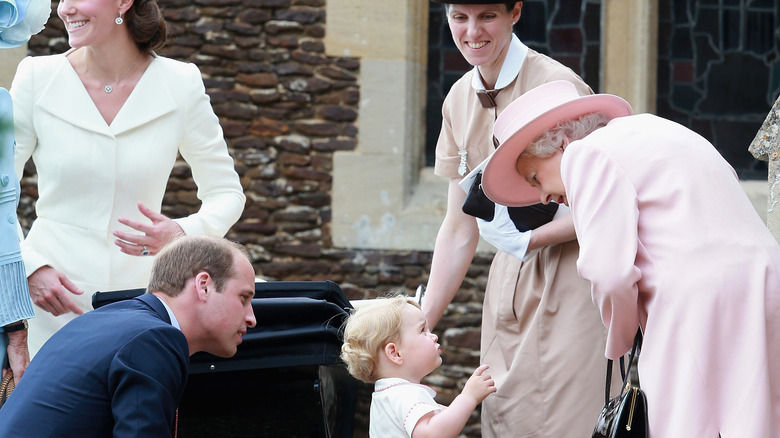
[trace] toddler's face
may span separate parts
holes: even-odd
[[[423,312],[415,306],[409,304],[403,309],[402,318],[401,338],[399,344],[404,360],[404,367],[409,369],[409,374],[414,376],[418,381],[434,370],[442,363],[440,347],[437,336],[429,331]]]

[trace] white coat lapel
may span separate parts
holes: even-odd
[[[118,113],[111,126],[114,136],[147,123],[175,110],[178,106],[167,84],[167,80],[161,68],[162,64],[155,58],[139,81],[123,106]]]
[[[52,72],[43,72],[48,82],[41,91],[37,104],[41,109],[77,127],[105,135],[112,135],[107,125],[89,96],[80,79],[64,55]]]
[[[153,61],[141,78],[110,126],[106,124],[77,75],[64,56],[50,77],[59,79],[50,81],[43,89],[38,102],[40,108],[77,127],[108,136],[115,136],[156,119],[176,109],[177,105],[168,87],[160,69],[160,63]]]

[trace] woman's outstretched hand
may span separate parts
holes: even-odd
[[[115,244],[120,247],[121,251],[127,254],[137,256],[155,255],[169,242],[177,235],[185,233],[176,222],[164,215],[149,209],[139,202],[138,207],[139,211],[152,222],[149,224],[143,223],[123,217],[118,218],[118,222],[144,234],[137,234],[129,233],[117,230],[112,233],[116,237]]]

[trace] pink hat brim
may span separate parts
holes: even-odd
[[[507,107],[501,114],[495,124],[496,137],[501,140],[499,133],[509,133],[489,159],[482,176],[482,188],[487,197],[498,204],[514,207],[520,207],[541,203],[540,191],[528,183],[517,171],[516,164],[518,157],[530,143],[546,131],[554,127],[560,122],[596,112],[604,112],[611,118],[633,115],[632,107],[623,99],[617,96],[608,94],[593,94],[595,95],[579,96],[544,111],[526,122],[523,118],[527,118],[528,106],[534,106],[534,100],[523,102],[524,94]],[[537,89],[537,95],[545,87],[550,88],[552,82],[540,86],[526,93],[526,95]],[[570,89],[575,90],[573,84]]]

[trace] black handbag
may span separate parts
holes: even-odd
[[[555,215],[559,206],[556,202],[547,204],[538,204],[525,207],[507,207],[508,214],[517,229],[521,232],[532,230],[551,221]],[[463,212],[470,215],[484,220],[488,222],[493,221],[495,210],[495,203],[488,198],[484,193],[481,186],[481,172],[476,174],[462,207]]]
[[[608,360],[606,380],[605,404],[599,416],[591,438],[644,438],[648,437],[647,403],[646,396],[639,386],[631,383],[630,371],[641,350],[642,336],[641,329],[637,331],[628,361],[628,367],[624,370],[623,357],[620,358],[620,366],[623,383],[620,394],[609,399],[612,376],[612,360]]]
[[[495,203],[488,198],[484,193],[481,186],[481,171],[475,175],[475,176],[472,184],[462,205],[462,211],[467,214],[484,220],[488,222],[493,221],[495,210]]]

